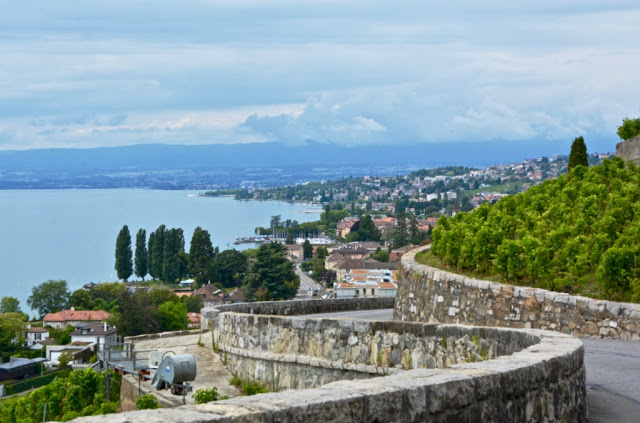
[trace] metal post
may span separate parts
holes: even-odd
[[[47,405],[46,401],[44,405],[43,418],[43,423],[46,421]]]
[[[108,370],[109,370],[107,365],[107,371],[105,379],[106,385],[106,398],[107,402],[110,402],[110,374]]]

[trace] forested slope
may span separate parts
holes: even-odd
[[[447,264],[463,271],[471,271],[475,274],[498,276],[511,283],[622,301],[640,301],[640,273],[638,266],[640,247],[640,169],[629,162],[615,158],[589,168],[578,166],[567,174],[533,187],[524,193],[505,198],[493,205],[484,205],[469,213],[461,213],[449,219],[442,218],[433,232],[432,252]]]

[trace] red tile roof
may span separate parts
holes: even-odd
[[[77,321],[102,321],[112,316],[111,314],[103,310],[83,311],[72,309],[53,313],[48,313],[43,320],[45,322],[54,322]]]

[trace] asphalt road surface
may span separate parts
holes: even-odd
[[[600,423],[619,422],[640,422],[640,341],[625,341],[602,339],[582,339],[585,350],[584,361],[587,373],[587,399],[589,411],[590,422]],[[393,309],[382,309],[308,315],[307,317],[334,317],[368,320],[391,320],[393,316]]]
[[[307,298],[311,297],[313,290],[318,290],[318,296],[322,295],[324,288],[319,284],[314,281],[308,274],[304,272],[300,269],[299,263],[296,267],[296,274],[298,274],[300,278],[300,284],[297,296],[295,297],[302,298]]]

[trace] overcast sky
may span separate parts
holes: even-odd
[[[348,145],[450,141],[527,140],[571,140],[578,135],[617,141],[615,132],[623,117],[640,117],[640,3],[636,1],[543,0],[529,1],[451,1],[303,0],[119,1],[99,2],[52,0],[19,2],[0,0],[0,149],[112,146],[152,142],[194,144],[276,141],[297,144],[310,140]]]

